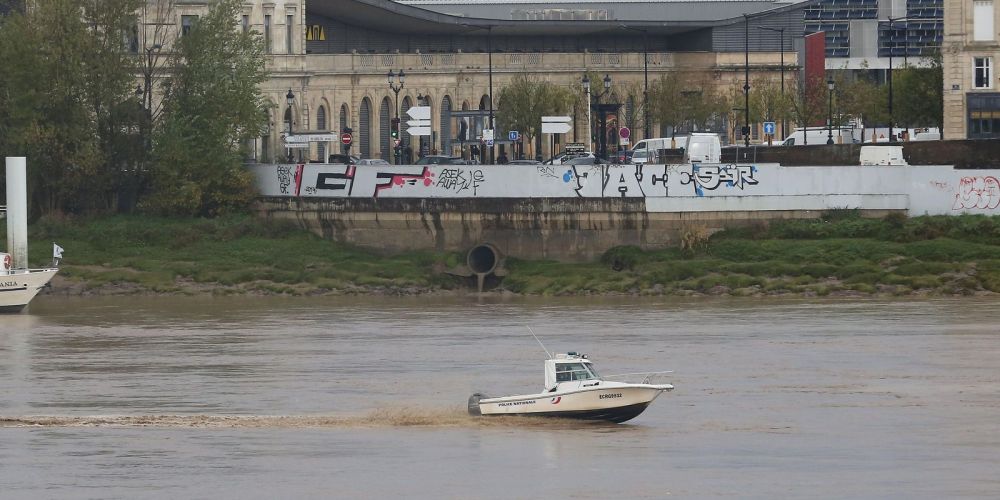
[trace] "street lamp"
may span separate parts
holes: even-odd
[[[641,32],[643,36],[644,73],[644,89],[643,102],[644,124],[644,131],[643,138],[650,138],[650,125],[648,107],[648,30],[636,28],[624,25],[620,25],[625,29]]]
[[[834,143],[832,136],[832,127],[833,123],[832,118],[832,100],[833,92],[835,85],[834,81],[831,77],[827,82],[829,98],[828,115],[828,138],[827,145],[833,145]]]
[[[405,72],[401,69],[398,74],[399,85],[395,84],[396,75],[393,70],[390,70],[387,76],[390,89],[394,92],[394,116],[390,128],[390,134],[394,141],[393,147],[395,164],[399,164],[400,160],[399,135],[399,110],[398,95],[405,84]]]
[[[600,114],[601,133],[599,143],[599,157],[606,158],[607,135],[606,134],[606,110],[600,103],[601,98],[609,92],[612,84],[612,80],[608,73],[603,79],[604,90],[599,94],[591,95],[591,82],[588,76],[585,74],[582,80],[582,84],[585,92],[588,98],[588,113],[587,126],[588,134],[592,134],[591,111],[595,106]]]
[[[784,39],[783,37],[785,29],[784,27],[776,28],[761,26],[757,26],[760,29],[779,33],[780,57],[780,92],[783,101],[784,97],[785,78],[784,73],[785,68],[783,56],[784,52]],[[785,126],[784,111],[782,111],[781,134],[781,140],[783,140],[785,136]]]
[[[893,114],[893,95],[892,72],[892,65],[893,59],[894,47],[890,33],[890,43],[888,47],[889,53],[889,64],[887,76],[888,84],[888,100],[889,122],[889,133],[890,131],[889,141],[895,144],[896,138],[894,133]],[[885,21],[879,21],[880,25],[888,24],[891,34],[895,31],[894,22],[905,19],[906,18],[890,18]]]
[[[743,129],[745,147],[749,147],[750,137],[749,112],[749,93],[750,89],[749,78],[749,14],[744,14],[745,24],[745,83],[743,88],[745,95],[745,123]]]
[[[288,112],[289,116],[288,127],[288,138],[290,138],[293,134],[294,113],[293,108],[294,104],[295,96],[291,88],[290,87],[286,95],[286,102],[288,105]],[[291,162],[294,160],[291,148],[288,148],[288,161]]]

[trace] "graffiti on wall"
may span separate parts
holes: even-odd
[[[436,186],[458,193],[465,191],[471,190],[472,197],[478,195],[478,187],[484,182],[485,178],[482,169],[468,170],[469,171],[459,168],[444,168],[438,176]]]
[[[1000,180],[993,176],[970,177],[961,177],[952,210],[975,209],[996,209],[1000,204]]]
[[[690,173],[682,172],[680,181],[681,185],[691,185],[696,195],[700,197],[705,196],[705,190],[714,191],[722,186],[743,190],[748,186],[757,185],[758,181],[754,176],[757,172],[757,167],[750,165],[724,165],[702,166],[698,164],[693,164]]]
[[[667,165],[571,165],[505,166],[411,165],[357,166],[330,164],[300,164],[292,165],[260,166],[258,172],[261,192],[268,196],[342,197],[445,198],[479,197],[506,198],[528,197],[643,198],[677,196],[706,196],[724,186],[746,190],[758,184],[756,167],[728,165],[717,166]],[[692,184],[695,193],[680,188]]]
[[[376,197],[384,190],[418,185],[429,186],[433,184],[433,173],[425,166],[396,166],[372,168],[343,165],[331,165],[315,173],[315,177],[297,176],[297,184],[303,186],[302,193],[314,196],[325,196]]]

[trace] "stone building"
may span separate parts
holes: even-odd
[[[994,0],[945,0],[945,35],[943,51],[944,115],[944,126],[942,137],[948,139],[981,138],[1000,138],[1000,87],[994,63],[1000,59],[1000,46],[998,36],[997,10]]]
[[[582,94],[581,80],[584,74],[607,75],[614,81],[614,92],[604,100],[622,103],[618,126],[630,126],[633,140],[668,132],[654,122],[646,131],[643,116],[625,117],[640,104],[617,93],[628,84],[643,89],[666,72],[680,71],[706,76],[718,92],[742,84],[747,65],[752,77],[795,79],[799,60],[796,50],[804,28],[804,9],[815,1],[795,3],[769,0],[717,1],[701,0],[614,2],[545,2],[534,6],[524,3],[495,12],[496,2],[457,2],[438,11],[388,0],[275,0],[245,2],[242,27],[259,31],[264,37],[271,77],[262,90],[273,104],[268,132],[256,143],[256,160],[270,163],[292,152],[304,161],[317,161],[342,149],[338,142],[313,143],[308,150],[286,150],[281,136],[288,131],[338,133],[349,127],[354,134],[350,154],[392,160],[393,142],[389,133],[392,117],[403,116],[402,146],[445,154],[464,154],[480,141],[476,134],[483,126],[481,116],[487,114],[503,87],[520,73],[565,86]],[[177,33],[189,28],[207,4],[175,0],[172,13],[145,13],[142,45],[147,52],[158,42],[150,33],[156,28]],[[432,135],[419,142],[406,133],[406,109],[421,104],[432,107]],[[586,142],[587,112],[578,108],[573,112],[573,131],[558,138],[559,142]],[[406,75],[398,94],[389,86],[388,73]],[[506,131],[498,131],[496,150],[511,151]],[[524,145],[526,155],[549,154],[548,146]],[[786,30],[786,36],[780,38],[766,28]],[[753,139],[760,140],[760,126],[752,126]],[[733,130],[719,122],[716,131]]]

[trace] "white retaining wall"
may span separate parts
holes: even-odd
[[[525,198],[612,197],[645,198],[647,212],[814,210],[845,208],[874,209],[907,209],[910,215],[971,213],[1000,214],[1000,170],[956,170],[950,166],[885,166],[785,167],[772,164],[746,165],[698,165],[518,166],[486,165],[370,166],[354,167],[324,164],[253,165],[259,191],[264,196],[326,198]]]

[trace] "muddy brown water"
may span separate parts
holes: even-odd
[[[38,298],[28,314],[0,316],[0,498],[664,498],[996,498],[1000,495],[1000,303],[997,299],[864,300],[613,299],[337,298]],[[537,391],[542,383],[542,351],[524,326],[530,325],[550,350],[587,352],[604,374],[671,369],[676,391],[663,395],[642,415],[623,426],[519,418],[477,419],[466,416],[465,401],[472,392],[502,395]]]

